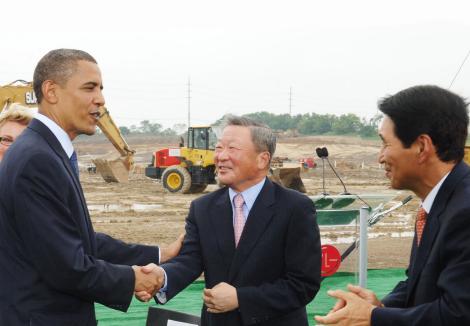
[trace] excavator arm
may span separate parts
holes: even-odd
[[[117,126],[111,117],[108,110],[104,106],[99,108],[100,116],[98,122],[98,126],[120,154],[121,158],[114,160],[94,159],[93,162],[96,166],[98,171],[106,182],[127,182],[128,180],[129,173],[133,171],[134,167],[134,158],[135,150],[130,149]]]
[[[37,107],[37,100],[33,90],[31,82],[27,82],[23,80],[16,80],[16,81],[0,87],[0,112],[12,103],[18,103],[31,108]]]
[[[112,161],[100,159],[92,160],[96,166],[98,171],[106,182],[128,182],[129,173],[133,171],[134,165],[134,150],[130,149],[128,145],[110,115],[106,107],[99,107],[100,117],[98,122],[98,126],[113,145],[117,149],[121,156],[120,158]],[[25,106],[33,108],[37,108],[37,100],[33,90],[32,83],[22,80],[18,80],[0,87],[0,112],[12,103],[18,103]]]

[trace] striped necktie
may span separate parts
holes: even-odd
[[[74,151],[71,157],[70,158],[70,162],[72,166],[74,171],[77,178],[77,179],[79,178],[79,174],[78,161],[76,152]]]
[[[243,196],[239,193],[233,198],[235,209],[234,226],[235,244],[237,248],[245,223],[245,218],[243,212],[243,208],[244,200]]]

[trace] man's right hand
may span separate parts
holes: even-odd
[[[152,263],[142,267],[138,266],[132,266],[135,276],[135,285],[134,290],[137,298],[142,301],[149,301],[164,284],[165,280],[164,277],[164,273],[163,269],[155,264]]]
[[[383,306],[383,305],[379,299],[378,299],[373,291],[366,289],[356,285],[348,284],[347,288],[351,292],[357,295],[361,298],[365,300],[374,306],[379,307]],[[333,313],[343,308],[346,304],[345,300],[339,299],[338,300],[334,306],[330,311],[330,313]]]
[[[378,307],[382,306],[382,302],[378,299],[374,292],[368,289],[366,289],[356,285],[348,284],[347,288],[350,292],[354,293],[374,306]]]

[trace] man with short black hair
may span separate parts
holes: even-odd
[[[416,228],[406,280],[398,284],[389,295],[380,301],[372,291],[356,286],[348,285],[350,293],[339,290],[331,291],[330,295],[339,299],[332,311],[325,317],[315,317],[319,323],[330,325],[376,325],[380,326],[421,325],[470,325],[470,317],[470,169],[463,161],[469,119],[465,100],[452,92],[435,86],[416,86],[404,90],[392,96],[387,97],[379,103],[379,108],[385,115],[379,130],[383,143],[378,160],[384,167],[393,188],[412,190],[422,201],[416,220]]]
[[[94,232],[73,159],[76,155],[71,141],[81,134],[94,134],[99,117],[98,108],[105,103],[102,93],[101,73],[95,60],[88,53],[79,50],[59,49],[48,53],[39,61],[34,74],[34,87],[39,105],[39,112],[26,129],[9,148],[0,167],[0,324],[12,326],[21,325],[96,325],[94,301],[118,310],[127,311],[135,290],[153,293],[161,286],[162,280],[141,271],[140,267],[128,265],[140,265],[167,260],[178,252],[179,246],[159,252],[159,247],[127,244],[106,235]]]

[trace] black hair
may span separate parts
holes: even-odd
[[[47,80],[52,80],[61,86],[65,85],[72,74],[76,71],[77,63],[78,61],[82,60],[94,63],[97,63],[93,57],[85,51],[72,49],[57,49],[49,52],[39,61],[35,69],[33,79],[33,87],[38,103],[41,103],[43,98],[42,87],[43,82]]]
[[[391,119],[395,126],[395,133],[402,143],[405,148],[409,148],[419,135],[424,134],[429,135],[437,151],[437,154],[441,161],[448,162],[452,161],[457,162],[462,161],[464,154],[464,148],[467,137],[469,119],[467,108],[468,104],[465,99],[460,96],[438,86],[426,85],[411,87],[401,91],[394,95],[386,97],[379,101],[378,106],[379,110]]]

